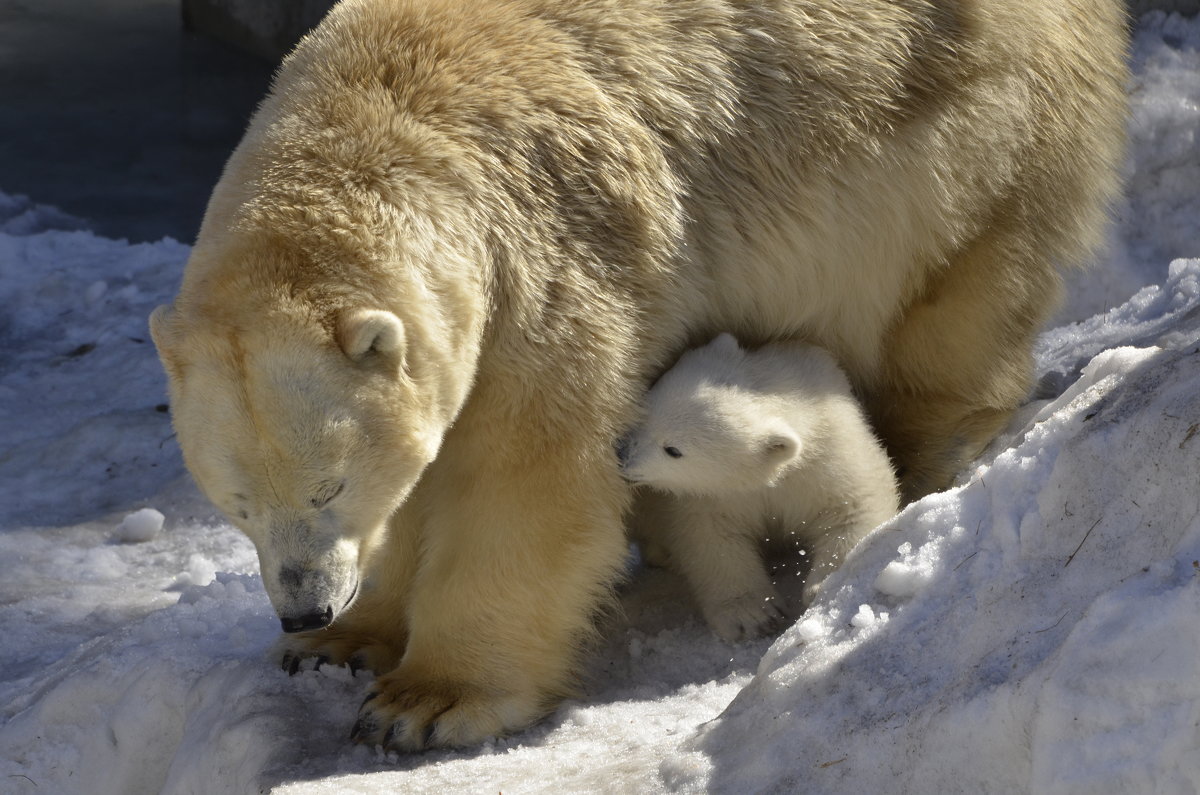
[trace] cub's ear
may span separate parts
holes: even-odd
[[[789,429],[779,428],[767,436],[762,443],[764,455],[771,463],[777,467],[785,465],[793,461],[800,455],[801,445],[799,437]]]
[[[739,352],[740,348],[737,340],[731,333],[721,333],[708,345],[716,352],[729,354]]]
[[[403,365],[406,340],[404,326],[395,314],[387,311],[367,309],[356,309],[343,312],[338,324],[337,341],[346,356],[356,362],[361,362],[374,353],[397,359]]]

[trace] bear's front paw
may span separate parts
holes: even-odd
[[[364,668],[378,673],[394,667],[399,659],[400,651],[387,644],[361,634],[332,628],[287,635],[280,638],[275,648],[281,667],[291,675],[306,669],[318,669],[323,665],[348,665],[352,673]]]
[[[543,714],[537,699],[508,693],[488,692],[476,686],[423,679],[410,674],[402,667],[378,678],[360,708],[358,718],[351,732],[351,739],[364,744],[380,745],[389,750],[416,751],[437,747],[459,747],[476,745],[492,737],[526,727]]]
[[[777,594],[748,593],[707,606],[703,612],[708,625],[719,637],[728,642],[737,642],[780,632],[791,622],[783,599]]]

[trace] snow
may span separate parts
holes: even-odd
[[[144,322],[151,308],[174,294],[189,248],[171,240],[135,245],[96,236],[81,221],[22,197],[0,194],[0,590],[0,788],[5,793],[586,791],[1031,792],[1184,792],[1200,790],[1200,481],[1200,258],[1200,213],[1200,21],[1153,13],[1136,29],[1128,186],[1106,255],[1071,279],[1067,307],[1036,346],[1040,389],[1007,430],[951,489],[917,502],[867,538],[825,585],[813,608],[778,638],[731,646],[713,639],[696,616],[677,577],[638,567],[590,662],[582,695],[530,730],[473,749],[404,756],[350,744],[347,734],[370,677],[327,666],[288,677],[271,656],[279,626],[264,594],[252,546],[202,499],[185,474],[166,414],[164,382]]]
[[[160,512],[152,508],[142,508],[126,516],[114,531],[114,538],[119,541],[132,543],[145,542],[154,538],[162,529],[166,517]]]

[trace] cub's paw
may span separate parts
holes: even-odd
[[[327,664],[338,666],[348,665],[353,674],[364,668],[377,673],[395,667],[401,652],[390,645],[368,636],[350,631],[329,628],[310,632],[285,635],[278,641],[274,650],[282,669],[293,675],[302,670],[316,670]]]
[[[358,718],[351,732],[351,740],[370,745],[380,745],[389,750],[416,751],[438,747],[462,747],[480,744],[489,738],[525,728],[547,712],[537,698],[523,697],[510,693],[489,692],[475,686],[420,678],[407,673],[402,667],[376,679],[360,708]]]
[[[706,621],[715,634],[727,642],[737,642],[780,632],[790,623],[790,617],[783,599],[776,593],[748,593],[707,606],[703,611]]]
[[[807,609],[816,599],[820,593],[823,580],[819,579],[814,581],[811,579],[805,582],[801,595],[800,605],[803,609]]]
[[[646,565],[657,568],[668,568],[671,562],[671,558],[669,550],[667,546],[653,541],[646,541],[639,544],[642,560]]]

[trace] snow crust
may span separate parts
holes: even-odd
[[[166,391],[144,321],[152,307],[173,295],[189,248],[171,240],[139,245],[93,236],[82,222],[24,198],[0,194],[0,551],[0,789],[15,793],[636,792],[1195,792],[1200,786],[1200,504],[1200,258],[1200,207],[1200,22],[1153,12],[1136,29],[1128,186],[1105,258],[1072,277],[1063,314],[1037,343],[1038,393],[953,489],[917,502],[868,537],[826,584],[813,607],[779,638],[728,647],[706,632],[677,577],[637,565],[590,664],[583,695],[531,730],[467,751],[400,756],[350,744],[347,737],[368,676],[328,667],[288,677],[270,654],[278,634],[251,545],[202,499],[184,472],[163,405]]]

